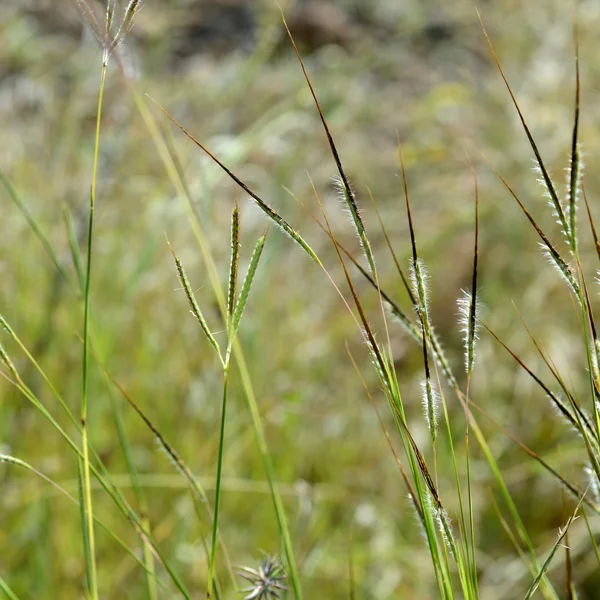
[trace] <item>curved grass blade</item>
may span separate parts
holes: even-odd
[[[9,455],[0,454],[0,461],[9,464],[22,468],[29,471],[49,484],[58,491],[59,494],[65,497],[71,502],[78,505],[79,503],[65,488],[25,461]],[[132,557],[134,561],[138,563],[142,568],[147,569],[146,565],[142,561],[132,549],[128,547],[126,543],[117,536],[109,527],[105,525],[95,516],[94,518],[97,524]],[[152,576],[156,583],[157,581],[166,592],[167,590],[163,583],[157,578],[155,572],[147,572],[147,574]]]
[[[492,165],[490,165],[492,169],[516,201],[523,212],[542,240],[542,246],[547,255],[548,259],[554,264],[561,276],[569,286],[575,295],[578,301],[581,302],[580,290],[572,269],[563,258],[518,197],[506,181]]]
[[[572,248],[573,239],[566,216],[554,184],[544,163],[536,143],[527,124],[513,92],[501,66],[490,38],[488,34],[479,11],[477,12],[483,32],[491,52],[494,61],[509,93],[529,142],[535,156],[543,182],[550,198],[551,203],[556,213],[562,230],[565,236]]]
[[[541,581],[549,567],[552,560],[556,552],[561,545],[563,540],[567,534],[569,529],[577,517],[577,514],[583,501],[583,497],[581,497],[572,515],[568,520],[565,526],[559,530],[559,535],[557,540],[550,552],[525,596],[523,600],[529,600],[533,595],[539,586]]]
[[[210,157],[238,186],[251,196],[259,207],[281,230],[292,238],[296,243],[300,245],[303,249],[317,264],[321,265],[321,261],[305,240],[301,237],[299,233],[292,228],[287,221],[265,202],[228,168],[213,154],[195,138],[180,124],[157,102],[149,96],[148,96],[177,127],[192,141]]]
[[[68,285],[72,291],[77,291],[73,283],[72,279],[65,270],[48,239],[45,235],[35,219],[6,175],[0,170],[0,179],[8,193],[41,244],[44,250],[52,262],[63,279]]]
[[[112,481],[102,461],[90,446],[91,452],[98,463],[99,469],[90,462],[90,470],[102,487],[109,495],[117,507],[132,525],[142,540],[150,545],[163,566],[184,598],[189,599],[190,597],[183,584],[165,556],[144,526],[141,520]],[[15,380],[10,379],[0,370],[0,375],[8,379],[33,405],[53,427],[76,455],[79,460],[83,460],[83,451],[55,419],[28,386],[24,383],[10,358],[0,343],[0,358],[8,367]],[[13,331],[7,327],[8,332],[22,348],[42,377],[47,383],[52,392],[58,399],[78,433],[81,433],[81,426],[37,362],[33,358]],[[5,325],[5,321],[0,318],[0,323]]]
[[[347,204],[361,244],[368,262],[373,277],[377,280],[377,274],[374,256],[367,235],[356,197],[342,164],[339,153],[330,130],[313,86],[300,53],[288,25],[282,8],[279,6],[281,13],[281,18],[298,60],[313,99],[321,121],[328,140],[329,146],[337,168],[340,178],[341,189]]]

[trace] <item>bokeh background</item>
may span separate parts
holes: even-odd
[[[110,370],[193,468],[212,496],[218,443],[221,383],[219,366],[187,309],[166,241],[167,236],[187,269],[201,306],[216,330],[223,329],[183,200],[173,187],[133,97],[132,87],[155,98],[306,237],[339,283],[343,282],[332,245],[308,215],[319,215],[309,176],[314,182],[340,240],[358,255],[358,243],[331,182],[335,169],[322,128],[275,3],[249,0],[146,0],[130,35],[110,63],[102,128],[92,304],[98,348]],[[461,372],[462,351],[456,299],[470,284],[473,235],[473,178],[467,160],[476,164],[481,204],[481,293],[485,320],[534,370],[551,380],[520,321],[519,312],[585,405],[589,405],[584,348],[576,314],[565,286],[542,257],[534,231],[482,157],[487,156],[559,244],[563,243],[536,179],[530,148],[490,54],[473,3],[461,0],[296,0],[282,4],[365,214],[384,288],[410,313],[411,309],[368,197],[371,190],[401,263],[407,267],[410,250],[397,153],[397,138],[403,145],[420,253],[430,271],[433,321],[455,367]],[[240,334],[290,520],[306,598],[348,598],[348,551],[353,547],[357,597],[367,599],[436,597],[429,557],[394,459],[346,350],[353,354],[387,423],[387,408],[357,328],[328,280],[287,237],[272,228]],[[0,5],[0,165],[69,272],[74,273],[64,215],[67,206],[84,249],[101,51],[71,0],[4,0]],[[480,1],[478,7],[521,106],[547,162],[561,184],[569,150],[574,98],[573,11],[567,2]],[[63,281],[6,189],[0,186],[0,310],[77,413],[80,396],[82,318],[79,299]],[[21,598],[83,598],[84,567],[78,510],[33,474],[0,464],[0,570]],[[537,386],[488,335],[482,332],[471,393],[475,401],[511,432],[571,480],[585,484],[583,445],[550,406]],[[262,551],[280,552],[274,511],[240,383],[234,373],[225,450],[222,532],[234,564],[254,566]],[[149,517],[158,540],[198,599],[203,597],[206,571],[201,539],[210,533],[197,519],[185,484],[139,418],[124,404],[121,411],[149,504]],[[254,241],[267,224],[263,214],[150,104],[177,156],[196,212],[225,287],[229,258],[229,217],[235,198],[242,207],[242,250],[247,261]],[[541,559],[547,554],[573,506],[557,484],[487,419],[480,421]],[[481,598],[521,598],[532,580],[498,517],[508,518],[486,461],[472,448]],[[64,443],[4,377],[0,381],[0,444],[4,453],[22,458],[75,494],[78,464]],[[600,3],[577,2],[582,74],[582,135],[587,167],[586,189],[596,215],[600,66],[596,60]],[[92,442],[133,501],[111,407],[122,400],[94,368],[89,417]],[[389,326],[396,367],[414,436],[434,465],[420,402],[421,352],[393,320]],[[98,533],[99,576],[103,598],[144,598],[143,573],[108,537]],[[584,523],[573,526],[570,543],[580,597],[596,599],[600,583]],[[1,338],[25,379],[65,427],[69,427],[48,389],[6,334]],[[440,440],[435,459],[440,488],[452,517],[457,506],[446,440]],[[134,547],[136,535],[99,489],[94,499],[98,515]],[[448,403],[459,457],[464,457],[464,418],[457,400],[448,390]],[[372,320],[380,326],[377,294],[353,271]],[[584,219],[582,254],[591,279],[597,266]],[[560,588],[566,559],[559,551],[550,575]]]

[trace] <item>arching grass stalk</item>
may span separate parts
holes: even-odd
[[[238,206],[232,212],[231,237],[231,255],[227,309],[226,315],[228,338],[226,351],[223,355],[220,347],[207,323],[195,298],[193,291],[180,260],[172,250],[179,278],[191,308],[191,311],[220,360],[223,376],[223,385],[215,493],[214,510],[207,587],[207,599],[212,597],[215,576],[216,552],[218,540],[218,525],[219,521],[225,430],[226,423],[229,377],[231,360],[235,339],[263,249],[266,238],[266,233],[258,239],[251,257],[248,269],[237,300],[235,299],[239,257],[239,243],[240,231]]]

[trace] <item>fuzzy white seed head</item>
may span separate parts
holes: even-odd
[[[571,162],[569,166],[565,168],[566,182],[566,195],[571,203],[572,203],[576,206],[581,195],[581,184],[585,168],[584,160],[583,159],[584,155],[581,144],[577,143],[575,158],[575,163]],[[574,189],[571,191],[571,180],[574,179]]]
[[[417,301],[415,307],[419,316],[423,319],[425,327],[429,327],[429,300],[428,277],[427,271],[421,259],[417,259],[417,261],[411,260],[410,265],[410,277],[414,295]]]
[[[440,398],[439,394],[431,378],[427,378],[421,382],[422,401],[425,417],[433,444],[437,437],[437,417]]]
[[[475,350],[476,344],[479,338],[478,333],[478,318],[480,311],[480,303],[478,297],[473,306],[473,297],[471,293],[462,289],[462,295],[457,301],[459,313],[459,324],[462,332],[465,351],[465,366],[467,374],[471,374],[475,358]]]
[[[451,521],[445,509],[441,506],[436,509],[436,517],[439,529],[442,536],[452,556],[456,559],[457,555],[456,546],[452,530]]]

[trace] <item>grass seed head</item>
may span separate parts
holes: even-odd
[[[258,568],[254,569],[247,567],[243,567],[239,569],[240,576],[249,582],[250,586],[240,591],[245,595],[243,600],[279,600],[281,592],[288,588],[283,584],[286,578],[285,569],[277,557],[273,557],[265,554]]]

